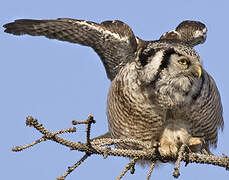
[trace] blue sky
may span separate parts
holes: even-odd
[[[53,19],[61,17],[66,17],[89,20],[97,22],[116,19],[121,20],[130,25],[136,35],[146,40],[158,39],[163,33],[174,28],[183,20],[198,20],[204,22],[208,28],[208,34],[207,41],[196,48],[202,59],[205,68],[214,78],[220,91],[224,110],[225,127],[224,132],[219,134],[218,148],[212,152],[217,154],[224,153],[229,154],[229,124],[228,120],[229,112],[229,89],[228,70],[229,62],[227,53],[228,47],[229,11],[228,13],[229,1],[225,0],[217,1],[182,0],[140,1],[93,1],[86,0],[82,1],[47,1],[43,0],[37,1],[22,0],[18,1],[8,0],[2,0],[0,8],[0,23],[1,49],[0,72],[1,85],[0,94],[1,144],[0,152],[1,156],[1,179],[54,179],[62,174],[67,168],[75,163],[84,154],[70,150],[53,142],[45,142],[24,151],[16,153],[11,151],[12,146],[28,143],[40,137],[39,133],[33,129],[25,126],[25,116],[31,115],[39,119],[48,129],[53,131],[63,128],[71,127],[71,120],[75,119],[80,120],[86,119],[89,113],[93,114],[97,122],[93,127],[92,136],[97,136],[107,131],[106,106],[106,98],[110,82],[106,77],[104,68],[97,54],[90,48],[40,37],[23,36],[19,37],[4,33],[2,25],[19,18]],[[123,169],[129,159],[108,157],[105,161],[101,156],[92,156],[67,178],[70,179],[115,179]],[[208,165],[201,165],[191,164],[185,168],[182,164],[180,180],[203,179],[203,177],[209,180],[218,179],[224,180],[229,179],[229,172],[222,168]],[[169,164],[164,164],[156,168],[152,175],[152,179],[172,179],[173,166]],[[134,180],[145,179],[147,174],[147,168],[137,167],[134,175],[127,174],[124,178]],[[75,141],[84,140],[85,128],[78,128],[77,134],[65,135],[65,137]]]

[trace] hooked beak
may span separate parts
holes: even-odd
[[[193,66],[191,70],[192,75],[195,77],[200,78],[202,74],[202,66],[200,65],[193,65]]]

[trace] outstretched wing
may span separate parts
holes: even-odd
[[[181,41],[186,44],[192,47],[205,42],[206,38],[207,29],[205,25],[202,23],[198,21],[184,21],[178,25],[176,29],[165,33],[160,37],[160,40],[170,40]]]
[[[130,27],[124,23],[120,21],[106,21],[99,24],[92,22],[88,21],[71,19],[67,18],[61,18],[54,20],[43,20],[21,19],[15,21],[4,25],[5,32],[10,33],[15,35],[19,35],[28,34],[34,36],[44,36],[51,39],[57,39],[62,41],[66,41],[92,47],[97,53],[100,57],[104,65],[109,79],[113,80],[114,78],[121,68],[123,66],[128,62],[134,59],[137,46],[136,39]]]

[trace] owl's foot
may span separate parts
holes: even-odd
[[[169,157],[176,158],[178,156],[178,152],[180,147],[180,144],[178,143],[172,142],[165,138],[161,138],[160,143],[158,150],[161,156],[165,157]],[[197,137],[190,137],[186,145],[189,147],[192,152],[197,152],[201,150],[202,144],[202,139]]]
[[[161,138],[160,142],[160,146],[159,146],[158,150],[161,156],[166,157],[173,157],[173,158],[177,157],[178,149],[178,147],[176,146],[177,145],[169,141],[165,138]]]
[[[202,139],[197,137],[191,137],[188,142],[187,144],[188,146],[191,150],[191,151],[196,152],[201,151],[202,147]]]

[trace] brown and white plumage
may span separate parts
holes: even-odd
[[[71,19],[69,18],[60,18],[56,20],[36,20],[24,19],[16,20],[15,22],[4,25],[6,29],[5,32],[10,33],[15,35],[19,35],[28,34],[34,36],[44,36],[51,39],[57,39],[62,41],[66,41],[92,47],[97,53],[100,57],[105,67],[107,74],[108,78],[112,80],[115,76],[119,70],[125,63],[134,59],[134,54],[137,48],[137,43],[134,35],[132,31],[129,26],[125,24],[120,21],[105,21],[100,24],[88,21]]]
[[[198,67],[202,67],[198,54],[191,48],[181,44],[168,44],[165,42],[154,42],[148,45],[150,50],[152,46],[155,52],[149,56],[148,67],[140,67],[137,62],[132,62],[125,66],[112,82],[108,98],[108,116],[110,128],[110,133],[115,137],[120,138],[127,138],[129,137],[153,143],[160,142],[161,146],[159,149],[161,154],[165,156],[171,156],[175,157],[181,144],[190,144],[190,148],[199,145],[194,151],[199,151],[203,148],[208,151],[211,144],[216,147],[218,128],[223,128],[222,107],[218,90],[213,79],[205,70],[199,71]],[[178,69],[173,70],[169,63],[172,57],[176,59],[176,53],[179,54],[177,58],[184,56],[190,58],[190,68],[183,71],[185,72],[179,72]],[[131,148],[140,148],[133,145]],[[192,83],[186,83],[189,79]],[[183,73],[181,78],[179,73]],[[125,147],[125,145],[120,145],[120,147]],[[146,46],[145,50],[149,53]],[[200,78],[198,73],[201,73]]]
[[[160,38],[161,40],[163,39],[167,39],[184,42],[185,43],[192,47],[205,42],[207,35],[207,30],[206,26],[202,23],[198,21],[184,21],[178,25],[175,30],[170,31],[163,34]]]
[[[106,21],[99,24],[87,21],[62,18],[55,20],[19,20],[5,25],[5,32],[17,35],[28,34],[34,36],[45,36],[52,39],[57,39],[92,47],[97,52],[104,64],[108,78],[112,81],[108,96],[107,111],[109,126],[109,135],[114,138],[132,138],[153,144],[157,142],[160,142],[159,152],[164,156],[176,157],[179,148],[182,144],[186,144],[195,152],[201,151],[204,147],[208,152],[210,145],[216,146],[219,128],[223,128],[222,107],[219,92],[212,77],[203,69],[199,56],[192,47],[205,41],[207,29],[203,23],[195,21],[183,21],[174,31],[170,31],[162,35],[160,39],[155,41],[144,41],[134,35],[130,27],[121,21]],[[141,149],[134,144],[119,144],[118,147],[126,148]]]

